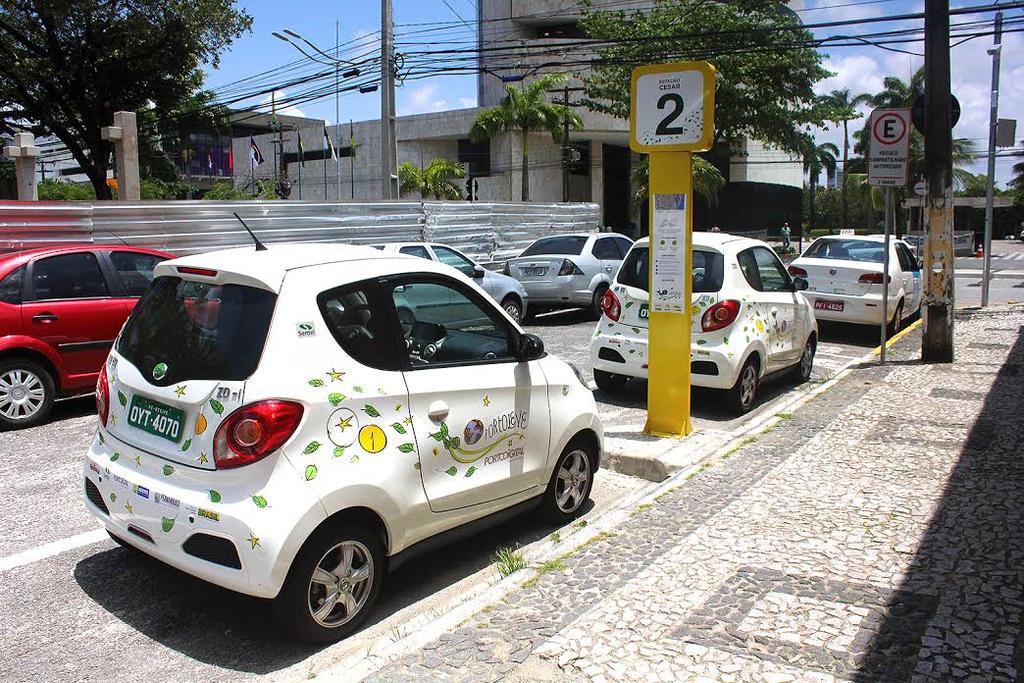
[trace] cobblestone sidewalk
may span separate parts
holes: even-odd
[[[551,566],[535,581],[414,653],[377,672],[370,680],[709,681],[794,681],[1015,680],[1024,660],[1022,627],[1024,574],[1024,377],[1024,307],[957,317],[955,365],[919,365],[912,340],[892,350],[888,368],[860,368],[776,427],[635,513],[626,523]]]

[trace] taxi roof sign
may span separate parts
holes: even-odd
[[[634,152],[645,153],[664,151],[705,151],[711,149],[714,137],[714,119],[715,69],[709,62],[684,62],[641,66],[633,69],[631,83],[630,147]]]

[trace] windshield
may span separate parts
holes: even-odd
[[[156,279],[133,311],[118,341],[117,351],[137,368],[148,381],[160,387],[188,380],[243,380],[250,376],[259,363],[277,296],[271,292],[242,285],[213,285],[164,276]],[[166,374],[159,379],[152,378],[152,368],[161,363],[166,365]]]
[[[811,258],[845,260],[865,262],[882,263],[884,259],[884,248],[882,243],[864,240],[822,238],[817,240],[808,248],[802,257]]]
[[[580,255],[588,239],[586,236],[556,236],[538,240],[528,247],[520,256],[557,255]]]
[[[693,249],[693,269],[692,292],[697,293],[707,293],[718,292],[722,287],[724,275],[724,259],[721,253]],[[628,254],[617,275],[617,283],[641,289],[646,292],[649,287],[649,247],[634,247]]]

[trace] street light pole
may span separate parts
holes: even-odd
[[[988,52],[992,57],[992,68],[989,135],[987,172],[984,239],[984,257],[981,299],[981,307],[987,307],[989,300],[991,270],[991,244],[993,232],[993,206],[996,140],[997,136],[1002,23],[1003,17],[1002,12],[997,12],[995,18],[994,45]]]

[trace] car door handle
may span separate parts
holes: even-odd
[[[430,420],[434,422],[440,422],[447,418],[449,411],[449,406],[443,401],[437,400],[430,403],[427,414]]]
[[[33,316],[32,319],[35,322],[52,322],[58,320],[59,316],[48,312],[44,312]]]

